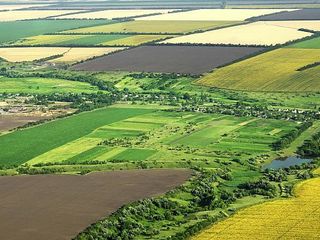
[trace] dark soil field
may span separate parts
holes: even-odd
[[[140,199],[161,194],[185,182],[190,177],[191,172],[187,170],[166,170],[147,170],[119,171],[100,173],[93,173],[85,176],[67,175],[49,175],[0,177],[0,227],[1,239],[14,240],[69,240],[75,236],[91,224],[109,215],[123,205]]]
[[[44,117],[38,116],[25,116],[7,115],[0,115],[0,132],[7,131],[13,129],[17,127],[22,126],[30,122],[35,122],[41,120],[50,118],[51,117],[47,117],[43,116]]]
[[[94,59],[71,67],[75,70],[98,71],[115,71],[119,70],[126,71],[158,72],[191,74],[198,75],[210,71],[215,68],[226,64],[254,53],[262,50],[264,48],[252,47],[231,47],[209,46],[143,46]]]
[[[262,20],[260,21],[267,20],[272,20],[270,21],[277,20],[320,20],[320,9],[300,9],[302,10],[298,10],[289,12],[280,12],[263,16],[251,18],[248,20]]]

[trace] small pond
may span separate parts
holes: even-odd
[[[300,165],[304,163],[308,163],[312,162],[312,159],[307,159],[301,158],[297,156],[292,156],[285,159],[277,159],[272,161],[271,163],[264,166],[263,167],[262,169],[264,170],[267,169],[273,169],[278,170],[276,169],[286,168],[292,166]]]

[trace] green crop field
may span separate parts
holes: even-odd
[[[140,35],[118,34],[106,34],[102,35],[98,34],[99,35],[41,35],[22,39],[16,42],[12,43],[12,45],[17,46],[21,45],[24,46],[41,46],[45,45],[54,46],[107,46],[136,46],[145,43],[158,40],[164,39],[170,37],[175,37],[172,35]]]
[[[287,47],[294,48],[311,49],[319,49],[320,47],[320,37],[315,37],[317,38],[314,38],[300,42],[293,44]]]
[[[5,32],[7,34],[1,34],[0,39],[0,44],[1,44],[18,40],[22,38],[48,33],[52,33],[72,29],[76,29],[76,28],[93,26],[105,23],[106,24],[110,23],[113,21],[101,20],[84,20],[80,21],[76,20],[33,20],[29,21],[24,21],[4,22],[0,22],[0,32],[3,33]]]
[[[156,153],[156,150],[150,149],[126,149],[126,150],[118,154],[111,159],[115,162],[120,162],[137,161],[143,161],[147,159],[149,157]]]
[[[50,122],[36,127],[14,132],[0,137],[0,145],[1,149],[8,149],[5,151],[0,151],[0,165],[9,165],[21,164],[41,154],[43,154],[55,148],[57,148],[69,142],[74,141],[91,132],[97,128],[107,124],[125,119],[131,117],[147,113],[153,111],[146,109],[130,109],[104,108],[106,109],[101,109],[90,112],[82,113],[78,115]],[[86,142],[81,142],[85,145],[92,142]]]
[[[87,46],[92,45],[92,46],[101,44],[105,42],[112,41],[123,38],[130,37],[130,35],[119,35],[116,34],[112,35],[41,35],[27,38],[15,43],[12,44],[15,45],[22,45],[33,46],[42,45],[63,46]]]
[[[106,117],[104,124],[95,124],[96,128],[87,129],[87,133],[80,134],[68,141],[61,137],[65,142],[29,158],[27,163],[31,165],[44,164],[56,164],[63,165],[84,163],[89,165],[98,162],[102,164],[112,163],[112,167],[125,163],[145,163],[168,167],[173,165],[178,166],[183,166],[186,159],[193,162],[196,158],[200,165],[206,163],[216,167],[215,161],[219,159],[223,161],[233,156],[237,156],[244,160],[249,156],[256,156],[272,151],[271,144],[296,127],[298,123],[292,122],[287,123],[279,120],[265,120],[246,117],[242,118],[214,114],[188,113],[180,113],[160,111],[153,112],[150,110],[132,109],[132,113],[127,109],[114,108],[114,110],[124,114],[127,110],[129,115],[124,115],[123,119],[112,120]],[[67,123],[77,117],[72,117],[67,119],[61,120],[30,129],[25,130],[15,133],[20,135],[30,131],[34,134],[39,134],[51,124],[60,124]],[[96,115],[99,110],[77,116],[90,116]],[[104,114],[108,113],[112,114],[112,108],[104,109]],[[55,134],[65,129],[59,125]]]
[[[75,30],[65,31],[71,33],[89,33],[87,34],[94,33],[123,33],[121,32],[130,33],[183,33],[192,32],[200,30],[206,30],[215,28],[234,24],[239,22],[221,21],[128,21],[130,22],[125,22],[108,25],[105,25],[93,27],[83,28]]]
[[[253,57],[213,71],[198,80],[197,83],[205,86],[239,90],[258,91],[294,92],[316,92],[320,91],[320,76],[319,67],[310,68],[302,71],[297,70],[312,63],[320,61],[320,49],[306,49],[282,48]]]
[[[42,78],[9,78],[0,76],[0,93],[15,93],[38,94],[63,93],[73,92],[71,93],[90,93],[97,92],[98,88],[86,83],[72,81],[60,79]]]
[[[134,36],[129,36],[127,37],[114,40],[103,43],[100,45],[109,46],[137,46],[146,43],[150,42],[159,41],[167,38],[174,37],[174,35],[132,35]]]

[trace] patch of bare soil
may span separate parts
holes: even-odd
[[[190,177],[191,171],[179,169],[173,170],[159,169],[157,170],[142,170],[120,171],[93,173],[85,176],[67,175],[48,175],[0,177],[0,227],[1,239],[20,240],[58,240],[71,239],[91,224],[109,215],[125,204],[141,199],[161,194],[166,192],[183,183]]]

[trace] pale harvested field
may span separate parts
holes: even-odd
[[[311,30],[316,31],[320,31],[320,20],[313,20],[309,21],[305,20],[301,20],[297,21],[265,21],[264,23],[269,25],[282,27],[287,28],[296,29],[300,29],[302,28]]]
[[[39,19],[56,16],[64,14],[75,13],[73,12],[78,12],[80,11],[70,10],[22,10],[20,11],[11,11],[1,12],[0,17],[0,21],[11,21],[22,20]]]
[[[62,54],[69,50],[69,48],[55,48],[39,47],[17,48],[19,47],[15,48],[0,48],[0,57],[10,62],[15,62],[32,61],[52,56]]]
[[[180,43],[203,44],[214,44],[257,45],[270,45],[283,44],[290,41],[313,35],[311,33],[299,31],[293,28],[288,28],[280,26],[270,25],[269,23],[261,22],[253,23],[237,26],[215,30],[210,31],[202,33],[194,34],[189,35],[175,38],[164,41],[161,43],[167,43],[176,44]]]
[[[238,240],[242,239],[253,240],[271,240],[282,239],[293,240],[304,239],[313,240],[320,239],[320,210],[320,178],[316,178],[305,181],[299,184],[296,189],[296,197],[289,199],[282,199],[254,206],[240,211],[233,216],[212,226],[198,235],[192,238],[192,240]]]
[[[93,12],[74,14],[66,16],[56,17],[59,19],[105,19],[124,18],[133,17],[145,15],[150,14],[154,14],[158,13],[160,14],[167,13],[174,10],[167,9],[163,9],[147,10],[140,9],[142,10],[108,10]]]
[[[19,4],[17,5],[0,5],[0,11],[5,10],[7,11],[10,10],[24,9],[34,7],[40,7],[49,6],[46,4]]]
[[[51,62],[56,63],[60,63],[65,62],[70,63],[77,62],[89,59],[94,57],[101,56],[107,54],[124,49],[125,48],[115,48],[109,47],[111,48],[105,47],[107,48],[72,48],[63,55],[63,57],[57,58],[50,61]]]
[[[137,18],[137,20],[169,20],[192,21],[242,21],[248,18],[253,17],[274,13],[287,10],[288,12],[295,9],[289,9],[291,10],[285,9],[202,9],[200,10],[196,10],[184,12],[172,13],[164,14],[160,15]]]

